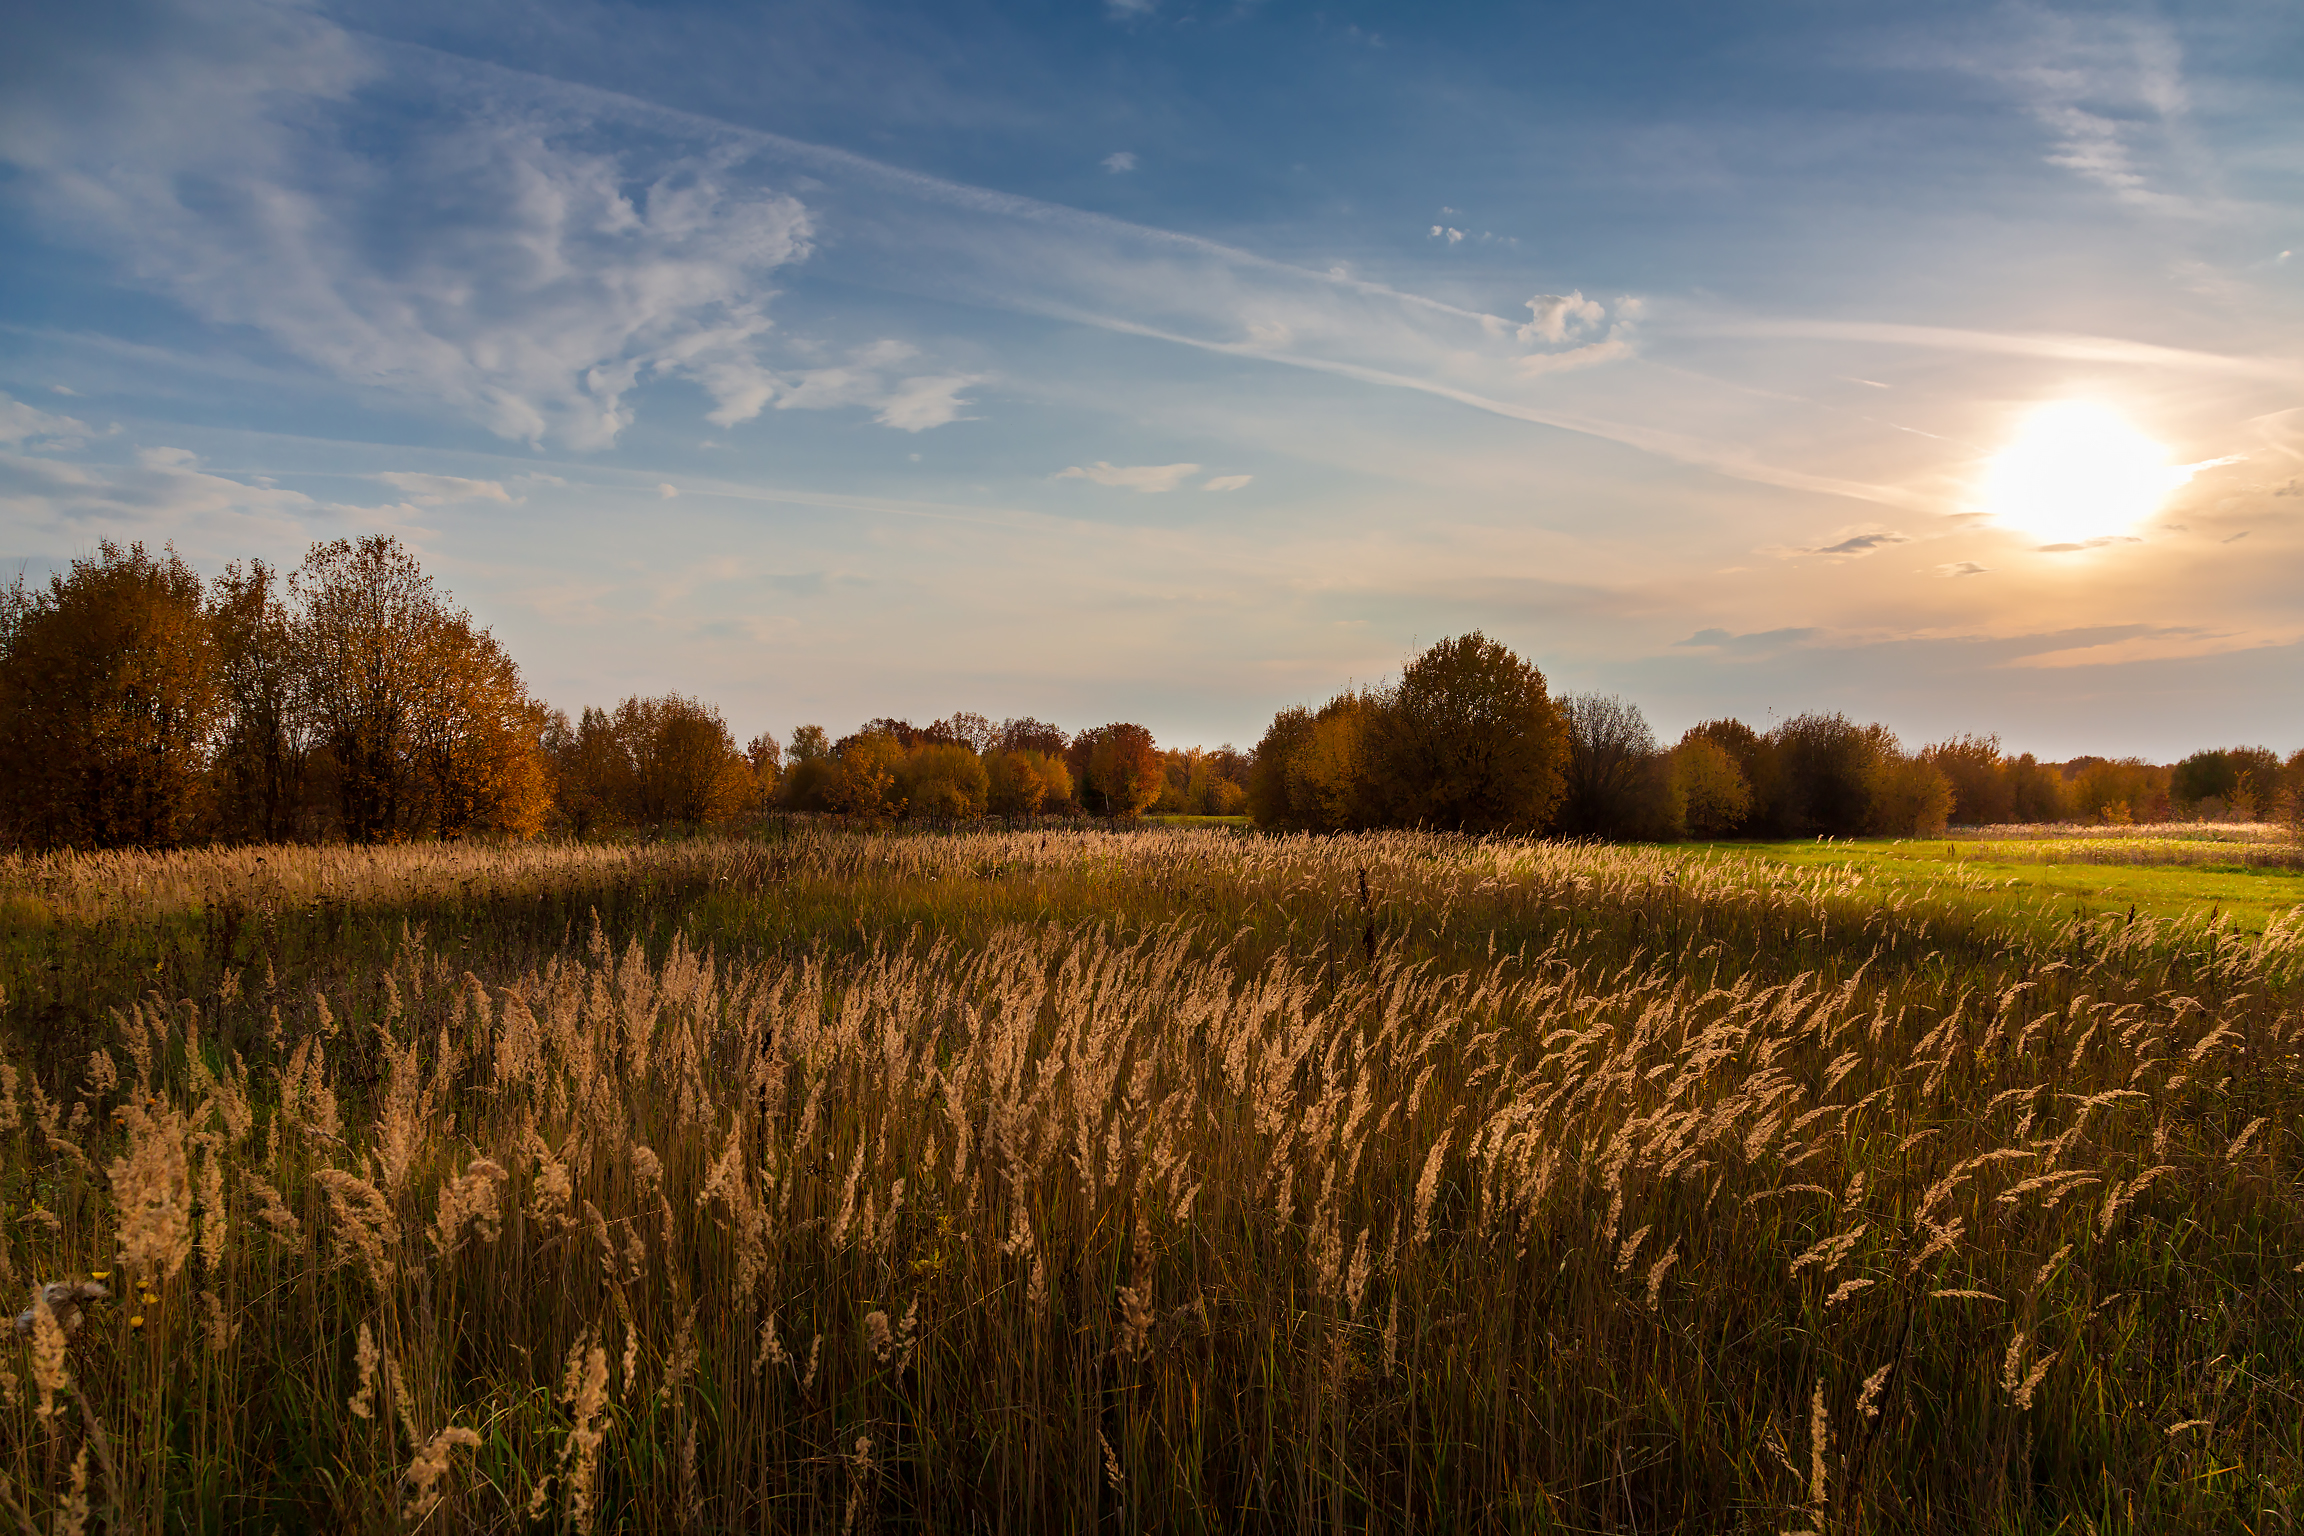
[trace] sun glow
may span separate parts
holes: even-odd
[[[2190,478],[2189,467],[2172,465],[2167,447],[2142,434],[2115,410],[2093,401],[2065,401],[2039,406],[2024,418],[2011,441],[1990,463],[1981,487],[1980,508],[2005,526],[2052,541],[2076,542],[2125,532],[2157,512],[2169,493]]]

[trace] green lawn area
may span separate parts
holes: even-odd
[[[2052,840],[1984,845],[1948,842],[1879,839],[1823,842],[1724,843],[1709,845],[1709,851],[1803,868],[1842,866],[1863,873],[1868,883],[1919,890],[1939,883],[1950,875],[1999,881],[2001,892],[1978,897],[2029,915],[2047,918],[2135,910],[2168,918],[2212,909],[2230,915],[2242,929],[2261,931],[2270,917],[2304,903],[2304,870],[2220,865],[2165,866],[2056,861]],[[2008,850],[2023,852],[2024,859],[2003,856]]]

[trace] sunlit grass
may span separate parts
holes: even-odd
[[[877,836],[798,827],[768,838],[599,849],[279,850],[12,864],[0,877],[9,1050],[0,1083],[0,1255],[15,1283],[103,1278],[111,1297],[35,1318],[0,1382],[0,1487],[43,1532],[87,1501],[94,1530],[316,1529],[2066,1530],[2285,1529],[2304,1471],[2296,1138],[2304,922],[2246,934],[2201,912],[2076,920],[2006,906],[1997,875],[1781,856],[1386,835],[1272,840],[1217,829]]]
[[[2169,838],[2095,839],[1980,839],[1795,842],[1718,845],[1720,852],[1810,870],[1839,869],[1913,894],[1943,890],[1950,881],[1980,904],[2027,921],[2049,922],[2130,911],[2171,919],[2210,913],[2228,914],[2240,927],[2260,932],[2267,922],[2304,904],[2304,864],[2286,844]]]

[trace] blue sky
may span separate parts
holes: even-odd
[[[169,540],[206,569],[250,554],[290,565],[313,538],[395,532],[509,645],[538,694],[566,707],[676,687],[717,701],[740,732],[969,709],[1083,725],[1136,718],[1169,743],[1253,741],[1275,708],[1388,674],[1419,644],[1479,626],[1539,662],[1558,689],[1623,691],[1668,735],[1700,718],[1840,707],[1920,742],[1972,729],[2051,757],[2304,737],[2304,92],[2304,15],[2288,4],[2134,6],[1048,4],[207,4],[56,7],[13,23],[0,97],[0,556],[38,574],[107,539]]]

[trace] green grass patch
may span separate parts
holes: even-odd
[[[2060,858],[2061,845],[2050,839],[1987,843],[1868,839],[1821,842],[1728,843],[1707,845],[1709,851],[1807,870],[1844,869],[1885,890],[1952,898],[1993,914],[2033,923],[2128,912],[2172,919],[2212,912],[2230,916],[2243,931],[2261,932],[2270,919],[2304,904],[2304,870],[2234,864],[2155,865]]]

